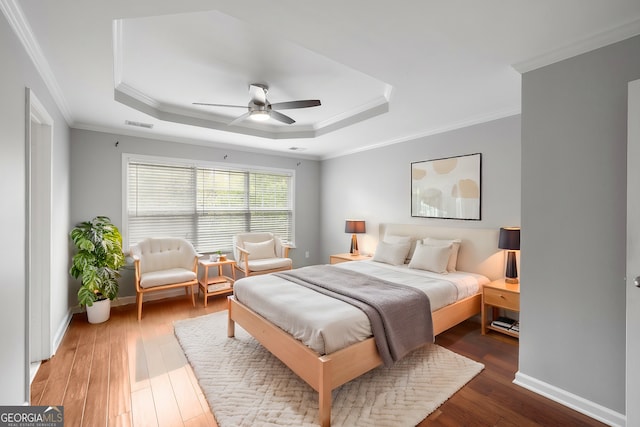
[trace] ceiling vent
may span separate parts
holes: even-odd
[[[133,121],[125,120],[125,124],[127,125],[145,128],[150,129],[152,129],[154,125],[152,124],[139,122]]]

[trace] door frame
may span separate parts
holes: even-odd
[[[627,426],[635,426],[640,425],[640,408],[637,403],[640,399],[640,365],[638,361],[640,357],[640,339],[637,334],[640,326],[640,291],[633,281],[640,275],[640,220],[640,198],[638,194],[638,182],[640,182],[640,170],[636,160],[640,158],[640,79],[628,83],[627,156],[627,212],[626,283],[626,342],[625,383],[625,417]],[[632,189],[630,183],[635,183]]]
[[[40,361],[48,359],[53,355],[53,340],[50,298],[51,287],[52,237],[52,204],[53,118],[28,86],[25,90],[25,146],[26,192],[25,251],[26,261],[25,265],[26,297],[26,361],[27,391],[26,402],[30,401],[30,385]],[[35,369],[31,364],[36,361]]]

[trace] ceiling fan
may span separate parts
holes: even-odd
[[[248,118],[257,121],[265,121],[271,118],[286,124],[292,124],[296,121],[288,116],[279,112],[278,110],[305,108],[319,106],[321,105],[320,100],[303,100],[282,102],[271,104],[266,97],[268,86],[263,84],[255,83],[249,85],[249,90],[251,98],[247,106],[220,104],[193,102],[194,105],[221,107],[242,108],[249,109],[246,113],[233,120],[229,125],[234,125]]]

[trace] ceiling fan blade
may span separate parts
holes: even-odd
[[[208,106],[217,107],[223,107],[242,108],[248,108],[245,104],[245,106],[234,105],[222,104],[220,104],[202,103],[196,102],[191,103],[194,105]]]
[[[248,112],[238,117],[228,124],[228,126],[232,126],[235,125],[249,117],[251,114],[251,112],[249,110]]]
[[[296,101],[283,102],[271,104],[271,108],[274,110],[292,109],[313,107],[322,105],[320,100],[300,100]]]
[[[271,119],[272,118],[286,124],[291,124],[295,123],[295,120],[290,117],[276,111],[272,110],[270,112]]]
[[[249,86],[249,90],[252,101],[257,105],[266,105],[267,101],[266,96],[267,87],[265,85],[257,84],[252,84]]]

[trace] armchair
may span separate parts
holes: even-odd
[[[291,247],[287,244],[283,244],[281,239],[269,232],[252,232],[250,233],[242,233],[234,236],[233,240],[234,248],[234,257],[236,261],[235,268],[244,274],[245,277],[292,269],[292,261],[288,256],[288,252]]]
[[[135,271],[136,299],[138,320],[141,320],[143,297],[145,293],[176,288],[184,287],[187,294],[191,291],[191,300],[195,308],[195,298],[192,285],[197,285],[197,254],[191,243],[183,239],[175,238],[148,238],[131,247],[130,252],[134,261]]]

